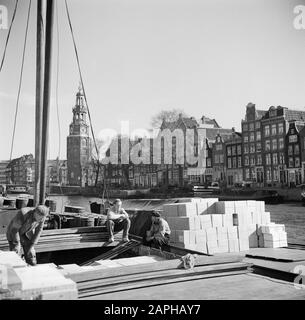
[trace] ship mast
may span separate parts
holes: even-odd
[[[45,200],[46,184],[47,173],[46,171],[47,165],[48,139],[49,123],[50,95],[51,91],[51,77],[52,55],[52,42],[53,30],[54,8],[54,0],[46,0],[45,29],[45,36],[44,47],[43,44],[43,19],[45,10],[44,9],[44,0],[38,0],[37,9],[37,53],[36,60],[37,64],[36,69],[36,125],[35,134],[36,132],[35,148],[36,168],[35,175],[35,205],[40,204],[44,204]]]

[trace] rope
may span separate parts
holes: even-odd
[[[18,93],[17,97],[15,114],[14,121],[13,135],[12,138],[10,156],[10,162],[12,158],[13,149],[14,145],[15,134],[16,128],[17,117],[19,106],[20,93],[21,89],[23,74],[24,62],[26,47],[28,31],[29,21],[31,8],[31,4],[32,0],[29,0],[29,2],[27,18],[26,28],[24,42],[23,50],[22,59],[21,69],[19,82]]]
[[[9,40],[12,27],[15,17],[17,9],[18,3],[19,0],[16,0],[15,6],[12,18],[8,32],[5,44],[5,46],[2,59],[0,67],[0,73],[1,73],[3,66],[6,54],[8,43]]]
[[[94,144],[96,151],[97,157],[98,171],[100,171],[99,155],[99,151],[97,145],[93,129],[90,111],[88,103],[84,85],[83,80],[80,64],[78,52],[75,39],[72,25],[69,10],[67,0],[65,0],[65,4],[66,10],[67,15],[70,29],[74,47],[78,68],[80,79],[81,84],[85,100],[86,106],[88,111],[88,115],[90,124],[90,128]]]

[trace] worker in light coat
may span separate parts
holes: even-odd
[[[156,248],[161,249],[168,245],[170,238],[171,231],[168,224],[166,220],[162,218],[160,213],[157,211],[153,211],[152,216],[152,222],[151,227],[149,231],[147,231],[146,239],[146,244],[152,246]]]
[[[10,251],[14,251],[21,256],[21,245],[24,253],[25,260],[28,264],[33,265],[37,265],[36,255],[34,247],[37,244],[41,234],[46,216],[49,214],[49,208],[43,205],[39,205],[38,207],[34,208],[23,208],[17,212],[16,216],[12,219],[7,229],[6,235],[8,240],[9,246]]]

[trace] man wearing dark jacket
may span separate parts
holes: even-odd
[[[14,251],[20,255],[21,247],[22,246],[24,253],[25,260],[28,264],[33,265],[37,265],[35,250],[33,246],[37,244],[42,231],[45,219],[49,212],[49,210],[45,205],[40,205],[36,208],[22,208],[11,221],[7,229],[6,235],[9,243],[9,247],[10,251]]]

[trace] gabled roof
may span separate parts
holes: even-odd
[[[305,111],[295,110],[286,109],[285,112],[285,119],[288,121],[294,120],[299,121],[304,121],[305,123]]]

